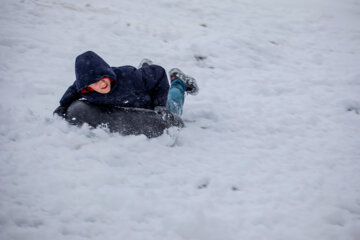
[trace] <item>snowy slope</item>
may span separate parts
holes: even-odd
[[[336,239],[351,240],[360,239],[360,51],[360,5],[357,0],[325,1],[207,0],[103,1],[37,0],[5,0],[1,2],[0,15],[0,239],[131,239],[147,240],[170,239],[174,240],[263,239]],[[168,69],[178,67],[197,78],[201,89],[199,96],[187,96],[183,117],[187,127],[178,133],[174,130],[156,139],[148,139],[144,136],[122,136],[100,129],[76,128],[51,115],[61,96],[74,79],[74,58],[85,50],[94,50],[112,66],[130,64],[135,66],[145,56]]]

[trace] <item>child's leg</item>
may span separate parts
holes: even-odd
[[[172,113],[176,115],[181,116],[183,112],[183,108],[186,89],[186,86],[183,81],[177,79],[172,82],[168,93],[168,97],[166,106]]]

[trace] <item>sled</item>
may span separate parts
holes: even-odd
[[[169,113],[164,115],[153,110],[138,108],[130,108],[111,106],[98,105],[90,103],[85,100],[77,100],[70,105],[65,116],[66,121],[74,125],[81,126],[85,123],[94,128],[101,126],[105,126],[112,132],[117,132],[123,135],[136,135],[143,134],[150,138],[159,136],[163,133],[165,129],[172,127],[176,127],[180,128],[184,127],[184,123],[180,117]]]

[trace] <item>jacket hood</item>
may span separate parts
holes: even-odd
[[[95,53],[91,51],[87,51],[76,58],[75,65],[75,69],[76,79],[75,84],[78,92],[88,87],[89,85],[98,81],[105,77],[108,77],[112,79],[116,80],[116,74],[108,64],[99,56]]]

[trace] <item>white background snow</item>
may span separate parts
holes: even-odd
[[[183,0],[81,1],[59,0],[1,0],[0,16],[0,240],[74,239],[205,240],[265,239],[280,240],[331,239],[360,240],[360,4],[357,0],[328,1],[242,0]],[[178,133],[174,132],[152,139],[141,136],[123,136],[100,129],[76,128],[51,115],[63,93],[74,80],[74,61],[76,56],[87,50],[94,50],[112,66],[137,65],[144,56],[167,68],[177,67],[196,78],[201,89],[198,96],[187,96],[183,116],[187,126]]]

